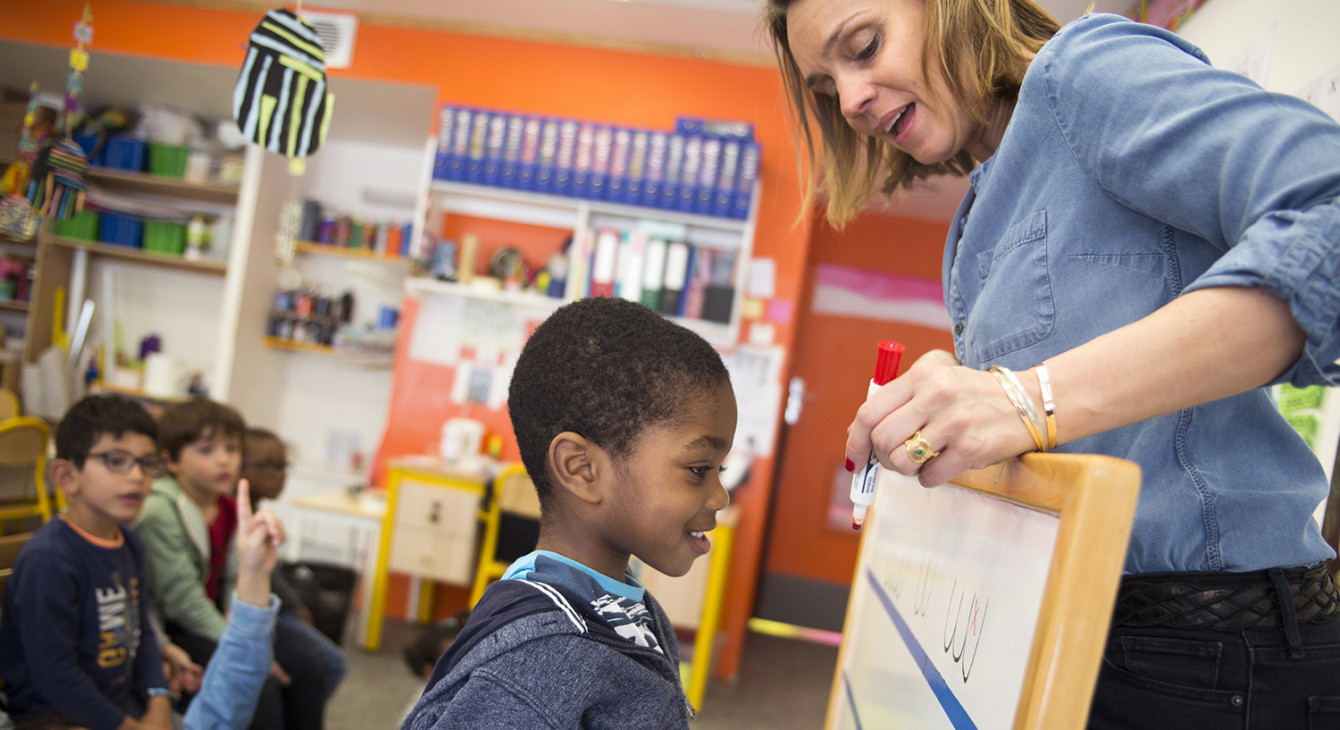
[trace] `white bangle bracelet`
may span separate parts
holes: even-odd
[[[1048,369],[1044,364],[1040,363],[1034,366],[1038,378],[1045,417],[1048,448],[1053,450],[1057,445],[1057,431],[1055,417],[1055,408]]]

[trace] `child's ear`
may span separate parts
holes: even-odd
[[[160,453],[160,457],[163,462],[165,471],[175,478],[177,475],[178,465],[178,461],[172,458],[172,457],[167,450],[162,450]]]
[[[78,493],[79,475],[80,469],[71,461],[67,459],[54,459],[49,463],[48,470],[49,481],[52,485],[64,492],[68,496]]]
[[[602,496],[599,489],[599,474],[605,466],[602,459],[603,452],[593,443],[576,433],[566,431],[555,436],[550,445],[548,455],[550,470],[557,485],[585,502],[593,504],[600,502]]]

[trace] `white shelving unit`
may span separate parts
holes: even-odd
[[[674,321],[692,329],[718,348],[731,348],[738,344],[742,305],[749,258],[752,253],[759,185],[755,184],[749,216],[744,220],[692,214],[668,210],[433,179],[431,175],[436,147],[434,139],[428,141],[421,183],[426,194],[420,196],[415,221],[429,221],[425,227],[440,228],[436,215],[460,215],[570,230],[578,237],[609,225],[626,231],[641,221],[682,226],[689,245],[735,252],[733,298],[729,323],[720,323],[694,318],[672,317]],[[513,301],[514,294],[449,283],[411,280],[407,292],[413,295],[425,293]],[[421,251],[424,244],[422,230],[416,230],[412,251]],[[571,278],[565,301],[580,297]],[[557,301],[530,294],[522,303],[533,303],[537,300]],[[580,256],[581,250],[574,245],[572,253]],[[577,261],[568,268],[575,271]]]

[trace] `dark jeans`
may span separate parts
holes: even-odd
[[[1292,647],[1283,627],[1230,631],[1115,627],[1110,632],[1089,720],[1091,730],[1123,730],[1156,729],[1199,730],[1262,729],[1313,730],[1340,728],[1340,619],[1324,623],[1297,623],[1299,643]]]
[[[323,727],[327,677],[326,661],[321,647],[304,634],[287,628],[280,622],[276,627],[274,646],[274,658],[293,680],[288,686],[283,686],[273,677],[268,678],[263,686],[250,727],[251,730],[319,730]],[[216,647],[215,642],[183,631],[169,622],[167,632],[172,641],[183,648],[202,667],[206,666]]]

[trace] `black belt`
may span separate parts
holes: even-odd
[[[1119,589],[1113,621],[1113,626],[1134,627],[1160,627],[1230,631],[1273,628],[1282,625],[1281,617],[1285,610],[1282,600],[1286,591],[1298,623],[1323,623],[1340,618],[1340,595],[1331,572],[1323,565],[1315,568],[1262,571],[1249,573],[1174,573],[1131,575],[1123,579]]]

